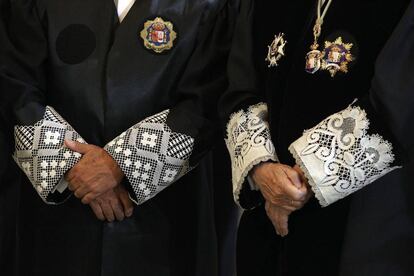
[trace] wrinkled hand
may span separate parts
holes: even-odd
[[[299,165],[295,165],[293,168],[300,176],[302,182],[307,188],[307,192],[304,200],[303,203],[306,204],[314,194],[308,182],[308,180],[305,175],[305,174],[302,170]]]
[[[129,197],[127,190],[121,185],[120,185],[115,188],[111,189],[94,200],[89,204],[98,219],[104,221],[113,222],[116,218],[116,220],[121,221],[126,217],[130,217],[133,213],[134,207],[133,203]]]
[[[268,201],[266,201],[265,209],[268,217],[271,221],[276,231],[277,235],[284,237],[289,234],[288,222],[289,216],[294,210],[288,210],[279,206],[273,204]],[[307,187],[310,187],[304,173],[297,164],[293,169],[299,174],[302,183]],[[308,188],[306,195],[302,203],[302,208],[306,204],[313,195],[313,194],[310,188]]]
[[[65,141],[65,145],[72,150],[83,155],[80,161],[67,173],[65,178],[69,183],[69,190],[73,191],[77,198],[82,199],[82,203],[89,204],[96,198],[119,185],[123,179],[124,175],[122,171],[114,159],[102,148],[92,145],[83,144],[72,141]]]
[[[289,215],[293,212],[288,210],[287,210],[276,205],[271,204],[270,202],[266,201],[265,208],[268,217],[272,223],[274,227],[277,234],[283,237],[285,237],[289,232],[288,227],[288,223]]]
[[[265,199],[270,203],[290,211],[294,211],[302,208],[306,201],[308,193],[308,187],[302,178],[302,175],[296,170],[289,166],[277,163],[267,162],[259,165],[254,168],[251,174],[253,180],[259,188]]]

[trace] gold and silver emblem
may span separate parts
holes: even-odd
[[[161,53],[168,50],[172,49],[174,45],[174,41],[175,41],[177,37],[177,33],[174,31],[174,27],[173,23],[165,21],[160,17],[158,17],[153,20],[146,21],[144,25],[144,29],[139,33],[144,42],[144,45],[147,49],[152,50],[157,53]]]
[[[322,64],[323,69],[329,71],[333,78],[338,72],[347,73],[348,71],[348,64],[354,60],[353,56],[351,52],[353,45],[352,43],[344,43],[341,36],[339,37],[333,42],[326,41],[324,51],[323,66]]]
[[[269,68],[278,66],[278,63],[280,59],[284,56],[285,56],[285,47],[287,43],[287,42],[284,38],[284,33],[280,33],[279,35],[275,35],[275,38],[272,43],[268,47],[268,52],[267,56],[265,60],[269,63],[268,66]]]

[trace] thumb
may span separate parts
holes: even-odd
[[[65,141],[65,145],[70,149],[73,151],[83,154],[84,154],[90,150],[91,145],[85,144],[80,143],[76,141],[66,140]]]

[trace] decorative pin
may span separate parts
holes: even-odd
[[[342,37],[338,37],[334,42],[325,41],[325,47],[323,57],[323,66],[322,64],[323,69],[329,71],[333,78],[338,72],[347,73],[348,71],[348,67],[349,63],[353,61],[354,59],[351,53],[351,50],[354,44],[350,43],[343,43]]]
[[[152,50],[157,53],[161,53],[167,50],[170,50],[174,45],[174,41],[177,37],[177,33],[174,30],[174,25],[170,22],[165,22],[162,18],[158,17],[153,20],[148,20],[150,21],[145,22],[144,27],[140,34],[146,48]]]
[[[322,65],[321,58],[322,60],[323,55],[319,50],[315,49],[307,53],[306,58],[306,62],[305,71],[311,74],[313,74],[320,70],[320,69]]]
[[[275,39],[273,41],[269,47],[268,45],[268,53],[266,58],[265,61],[269,62],[268,68],[269,67],[277,67],[278,65],[278,61],[284,56],[285,56],[284,50],[287,43],[287,42],[284,38],[284,33],[279,33],[279,35],[275,35]]]

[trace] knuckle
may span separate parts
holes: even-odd
[[[298,201],[303,201],[304,197],[304,194],[301,192],[297,192],[293,194],[293,200]]]
[[[272,205],[277,205],[279,203],[277,198],[273,197],[272,197],[270,201]],[[272,209],[270,207],[269,205],[269,209]]]

